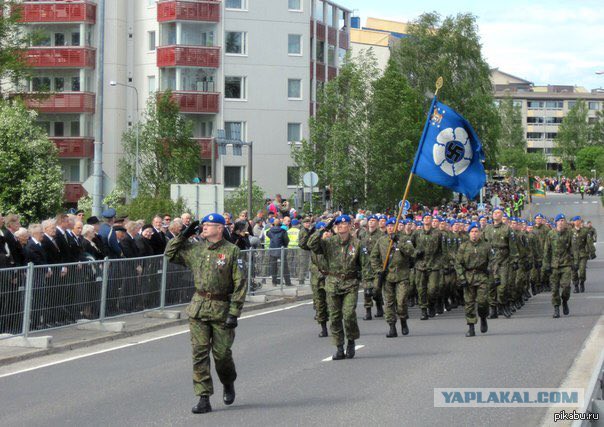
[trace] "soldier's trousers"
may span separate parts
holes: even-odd
[[[516,277],[514,289],[514,300],[518,300],[521,299],[526,288],[526,284],[528,281],[528,272],[524,270],[522,265],[516,273]]]
[[[383,291],[380,287],[379,290],[371,281],[367,281],[362,284],[363,289],[373,288],[373,297],[364,294],[364,308],[371,309],[373,305],[374,300],[379,301],[382,306],[384,303],[383,295]]]
[[[393,282],[385,281],[383,285],[384,307],[384,312],[386,323],[395,323],[397,320],[397,315],[402,319],[408,319],[408,307],[407,303],[410,291],[410,284],[407,282]]]
[[[489,309],[488,294],[488,283],[483,283],[477,286],[473,285],[470,285],[464,288],[464,300],[465,304],[464,307],[467,324],[476,324],[477,320],[476,311],[478,311],[478,317],[487,317]],[[478,310],[476,310],[476,306],[478,306]]]
[[[559,268],[554,268],[550,276],[550,282],[552,289],[552,304],[555,306],[560,306],[562,301],[568,301],[570,297],[571,292],[570,288],[571,278],[571,267],[561,267]]]
[[[228,384],[234,382],[237,375],[231,349],[235,335],[234,329],[226,329],[223,321],[203,321],[199,319],[190,318],[189,321],[192,349],[193,369],[193,379],[194,391],[197,396],[205,395],[210,396],[214,393],[211,374],[210,361],[210,350],[214,359],[216,371],[222,384]]]
[[[330,329],[332,336],[332,342],[337,346],[344,345],[345,337],[349,340],[354,340],[358,339],[360,335],[356,315],[356,307],[358,299],[358,285],[343,293],[336,293],[328,292],[327,297],[330,321]]]
[[[495,307],[499,304],[507,304],[508,300],[507,292],[508,292],[509,275],[508,274],[509,266],[506,261],[506,263],[498,264],[495,268],[492,278],[493,281],[498,280],[501,282],[498,286],[493,286],[489,287],[488,294],[488,299],[490,307]]]
[[[328,312],[327,297],[325,289],[325,277],[322,276],[316,273],[312,272],[311,275],[311,287],[313,295],[313,303],[315,311],[315,318],[319,324],[327,321],[329,314]]]
[[[575,283],[584,282],[586,279],[586,274],[587,258],[580,258],[578,268],[579,266],[578,270],[576,270],[572,269],[572,282]]]
[[[454,294],[456,290],[456,274],[452,267],[443,275],[444,279],[443,281],[444,283],[444,287],[442,291],[442,298],[453,298]]]
[[[441,274],[439,270],[416,270],[416,280],[418,295],[419,305],[421,309],[427,309],[429,305],[435,304],[441,295],[441,292],[439,287]]]

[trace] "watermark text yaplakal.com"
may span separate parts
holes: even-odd
[[[434,388],[434,407],[483,407],[487,408],[498,407],[551,407],[582,408],[584,404],[584,389],[580,388]]]

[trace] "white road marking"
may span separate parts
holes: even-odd
[[[322,360],[322,362],[326,362],[333,361],[332,356],[330,356]],[[355,347],[355,351],[361,349],[365,347],[365,345],[356,345]]]
[[[110,348],[91,352],[48,363],[43,364],[9,373],[0,375],[0,379],[6,377],[15,375],[60,364],[92,356],[143,344],[188,333],[189,331],[188,326],[184,330],[136,342],[125,344]],[[308,302],[306,302],[285,307],[252,314],[240,317],[239,320],[243,320],[252,318],[283,311],[289,310],[303,306],[312,304],[312,300]]]
[[[590,203],[594,204],[598,204],[600,202],[596,201],[593,201]]]

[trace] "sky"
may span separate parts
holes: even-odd
[[[366,17],[372,17],[407,22],[414,20],[423,13],[435,11],[444,16],[468,12],[476,15],[483,48],[483,54],[490,66],[540,85],[551,84],[583,86],[589,90],[604,86],[604,75],[595,75],[596,71],[604,71],[604,0],[432,0],[428,2],[416,0],[336,0],[338,4],[355,11],[355,15],[361,17],[361,25],[365,25]]]

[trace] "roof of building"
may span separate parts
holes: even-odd
[[[494,82],[492,83],[498,85],[505,84],[516,84],[529,85],[533,85],[533,83],[529,81],[502,71],[498,68],[494,68],[490,70],[491,74],[491,80]]]
[[[362,29],[358,29],[350,28],[350,39],[351,43],[363,44],[375,46],[382,46],[386,47],[389,46],[390,34],[379,31]]]
[[[408,34],[408,24],[402,22],[368,17],[366,24],[366,29],[374,30],[393,33],[402,34]]]

